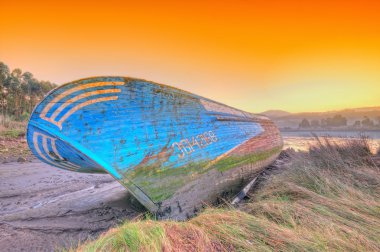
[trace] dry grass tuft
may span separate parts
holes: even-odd
[[[0,163],[16,161],[20,158],[24,160],[29,160],[33,158],[31,153],[28,147],[25,139],[26,129],[27,123],[25,122],[12,121],[12,120],[3,121],[3,119],[0,115]]]
[[[26,130],[27,122],[22,122],[9,120],[7,121],[3,121],[2,117],[0,115],[0,137],[16,138],[18,137],[25,136]]]
[[[306,251],[380,251],[380,172],[369,150],[368,139],[351,140],[339,146],[330,142],[328,138],[317,139],[320,143],[307,153],[290,152],[291,162],[287,163],[282,172],[272,177],[252,195],[250,200],[238,209],[226,208],[209,208],[198,216],[185,222],[142,220],[129,222],[115,229],[109,231],[94,241],[90,241],[79,247],[78,251]]]

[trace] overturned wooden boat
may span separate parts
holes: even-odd
[[[206,203],[211,203],[227,192],[235,193],[247,182],[276,159],[282,148],[282,138],[277,128],[268,118],[242,111],[208,99],[172,87],[138,79],[119,77],[95,77],[75,81],[61,86],[49,93],[36,107],[32,114],[28,125],[27,138],[30,149],[41,161],[56,167],[72,171],[90,173],[109,173],[126,188],[148,209],[161,218],[184,219],[193,215]]]

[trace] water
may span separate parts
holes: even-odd
[[[375,139],[380,140],[380,131],[365,131],[361,132],[357,131],[289,131],[287,132],[281,132],[282,136],[285,137],[310,137],[314,136],[311,134],[315,134],[319,136],[327,136],[339,138],[357,138],[361,136],[359,135],[364,135],[370,138],[371,139]]]
[[[281,132],[284,140],[284,149],[288,148],[292,148],[296,150],[307,151],[311,146],[316,145],[317,142],[313,135],[314,134],[320,137],[329,137],[329,141],[339,144],[344,142],[350,139],[358,139],[362,135],[363,135],[369,138],[369,144],[372,152],[377,153],[380,148],[380,131],[370,131],[366,132],[350,131],[314,131],[310,132],[304,131],[293,131],[289,132]]]

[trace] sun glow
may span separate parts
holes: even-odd
[[[273,108],[288,110],[292,112],[329,110],[353,107],[376,106],[380,95],[380,14],[380,3],[376,1],[274,1],[195,1],[184,3],[173,1],[154,2],[138,1],[129,2],[109,0],[101,3],[68,1],[60,4],[49,1],[34,1],[30,2],[14,1],[0,2],[0,20],[3,24],[0,36],[0,60],[14,68],[19,67],[34,74],[40,79],[46,79],[60,84],[84,77],[104,75],[116,75],[138,77],[174,86],[248,111],[257,112]]]

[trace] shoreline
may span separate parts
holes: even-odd
[[[357,129],[281,129],[280,127],[280,131],[281,133],[292,132],[343,132],[341,133],[347,132],[356,133],[371,132],[375,132],[380,133],[380,129],[365,129],[361,130]]]

